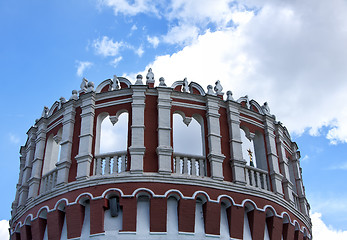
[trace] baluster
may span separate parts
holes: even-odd
[[[95,160],[95,175],[99,175],[100,173],[100,160],[98,158],[94,158]]]
[[[53,174],[53,184],[52,188],[55,188],[56,184],[57,175],[57,171],[54,171]]]
[[[42,193],[46,192],[45,191],[46,179],[46,178],[45,176],[42,180],[42,185],[43,185],[42,189]]]
[[[188,159],[189,158],[185,157],[183,159],[183,174],[188,174]]]
[[[126,154],[125,154],[121,156],[121,170],[120,168],[121,172],[125,172],[126,170]]]
[[[118,172],[118,156],[113,156],[112,160],[113,158],[113,161],[111,166],[112,172],[112,174],[114,174]]]
[[[195,165],[196,161],[194,158],[191,158],[191,175],[196,176],[196,163]]]
[[[179,173],[180,175],[181,171],[180,158],[181,157],[177,156],[175,157],[176,163],[176,173]]]
[[[249,169],[249,174],[250,178],[249,176],[250,181],[250,185],[252,186],[256,185],[254,183],[255,180],[254,177],[253,170]]]
[[[199,159],[199,173],[201,174],[198,174],[202,177],[205,176],[205,172],[207,172],[205,170],[204,159]]]
[[[110,174],[110,157],[106,157],[105,160],[105,167],[104,174],[107,175],[105,174]]]
[[[264,188],[265,190],[269,190],[269,188],[267,174],[264,174],[263,178],[264,178],[263,182],[264,180]]]
[[[254,171],[255,185],[256,187],[260,187],[259,182],[259,173],[256,171]]]

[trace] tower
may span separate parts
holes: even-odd
[[[149,69],[145,84],[139,74],[134,85],[123,76],[105,80],[94,89],[94,84],[83,78],[80,91],[74,90],[68,101],[63,98],[53,104],[51,108],[45,107],[41,116],[27,132],[28,138],[20,150],[20,171],[15,200],[12,205],[12,217],[10,223],[11,239],[227,239],[311,239],[311,222],[301,174],[298,146],[291,139],[287,130],[270,112],[268,104],[260,105],[246,96],[235,100],[229,90],[224,101],[221,83],[217,81],[214,88],[209,84],[206,92],[197,82],[177,81],[170,87],[166,86],[164,78],[159,78],[159,85],[155,86],[154,73]],[[108,131],[113,127],[118,127],[123,133],[114,140],[124,143],[124,149],[115,148]],[[191,136],[190,127],[195,125],[199,131],[185,147],[188,151],[179,153],[178,145]],[[186,127],[186,132],[179,131],[176,118]],[[196,146],[200,147],[200,152],[193,152]],[[104,143],[111,145],[105,149]]]

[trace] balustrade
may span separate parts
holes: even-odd
[[[174,158],[174,167],[173,172],[176,173],[185,175],[202,176],[200,177],[206,176],[206,166],[205,161],[206,161],[204,156],[192,155],[179,153],[175,153],[173,154]]]
[[[49,191],[56,187],[57,179],[57,169],[53,169],[53,170],[44,175],[42,178],[41,185],[42,183],[41,189],[41,193],[44,193]]]
[[[118,173],[125,172],[127,168],[127,152],[125,151],[118,151],[120,152],[116,152],[101,154],[96,155],[94,159],[94,166],[95,170],[94,174],[97,175],[103,175],[114,174]]]
[[[246,181],[248,185],[266,190],[269,190],[268,185],[268,175],[266,171],[253,167],[247,165],[246,167],[245,165],[245,173]]]

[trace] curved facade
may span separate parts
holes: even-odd
[[[156,87],[153,73],[149,69],[145,84],[140,74],[133,85],[128,79],[120,77],[106,80],[94,89],[94,84],[83,79],[80,91],[74,91],[69,101],[62,98],[50,108],[45,107],[41,118],[29,129],[27,142],[20,150],[20,171],[15,200],[12,205],[12,217],[10,223],[11,239],[215,239],[311,239],[311,223],[301,175],[300,156],[296,143],[292,142],[287,129],[270,114],[270,109],[266,103],[262,106],[245,96],[235,101],[229,90],[224,101],[221,84],[217,80],[215,88],[209,85],[206,92],[199,84],[185,80],[175,82],[171,87],[167,87],[163,78],[159,78],[159,83]]]

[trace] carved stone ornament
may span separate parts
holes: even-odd
[[[167,87],[165,86],[167,86],[165,82],[165,79],[162,77],[160,77],[159,80],[159,86]]]
[[[48,116],[49,108],[46,106],[45,105],[41,116],[45,118]]]
[[[267,102],[265,102],[262,107],[262,109],[266,115],[270,115],[270,109]]]
[[[60,109],[62,106],[62,104],[66,102],[66,99],[63,97],[62,97],[58,100],[60,100],[58,108]]]
[[[217,80],[215,83],[214,91],[215,91],[217,95],[223,94],[222,93],[223,87],[221,86],[220,81],[221,80]]]
[[[185,117],[183,120],[183,121],[187,126],[187,128],[192,120],[192,117]]]
[[[80,84],[81,91],[86,92],[87,90],[88,80],[85,78],[83,78],[82,81],[81,86]]]
[[[109,116],[109,118],[112,124],[114,125],[118,122],[118,118],[115,114],[115,116]]]
[[[55,135],[54,137],[53,135],[53,139],[58,145],[62,139],[62,137],[58,135]]]
[[[250,102],[248,96],[248,95],[245,96],[246,100],[246,108],[249,109],[251,108]]]
[[[182,91],[184,92],[188,92],[189,91],[189,87],[188,83],[187,78],[184,78],[182,87]]]
[[[148,72],[146,76],[146,84],[150,83],[154,83],[155,82],[154,77],[154,72],[153,74],[151,67],[150,69],[149,67]]]
[[[114,76],[112,83],[112,90],[116,90],[120,89],[118,77],[115,75]]]
[[[90,92],[94,92],[94,83],[92,82],[88,82],[87,89],[88,94]]]

